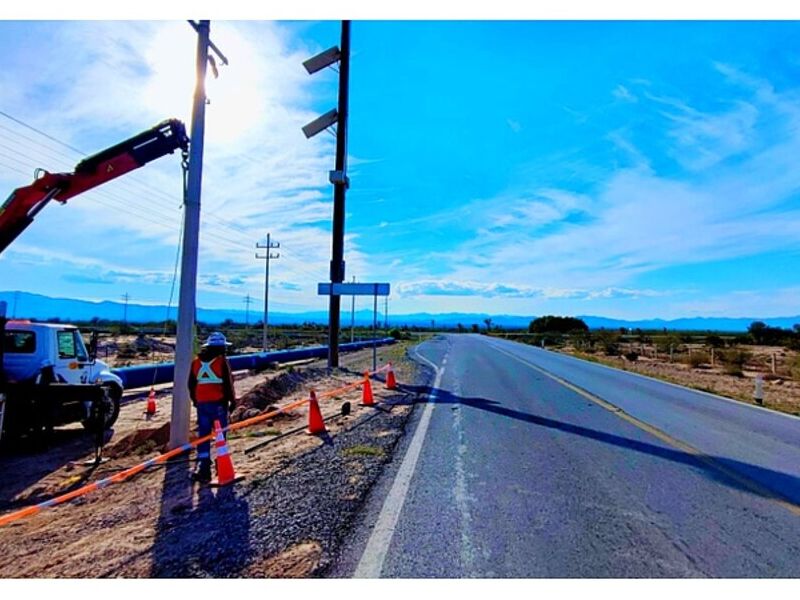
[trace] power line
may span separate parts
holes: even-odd
[[[207,215],[215,217],[214,225],[204,224],[204,230],[207,234],[210,227],[215,232],[210,234],[219,239],[224,239],[238,247],[245,248],[246,244],[225,236],[223,231],[226,227],[231,232],[238,234],[251,235],[248,231],[232,222],[226,220],[211,211]],[[0,115],[76,153],[80,156],[86,156],[85,152],[1,110]],[[135,184],[151,193],[172,201],[176,199],[160,189],[136,180],[127,179],[117,184]],[[7,128],[3,128],[71,161],[76,159],[47,146],[36,142],[31,138],[22,135]],[[140,200],[154,207],[160,216],[167,217],[162,211],[164,207],[153,201],[139,198]],[[323,280],[328,276],[321,274],[323,270],[313,274],[313,278]],[[35,163],[39,160],[30,156],[21,155]],[[308,275],[312,272],[302,268],[297,268]],[[101,191],[95,190],[95,193],[111,194],[105,190]],[[146,220],[151,223],[154,221],[142,216]],[[247,159],[251,157],[242,156]],[[127,214],[132,214],[129,210]]]
[[[146,197],[139,197],[138,201],[146,205],[144,213],[132,208],[129,200],[107,190],[93,190],[94,202],[135,217],[140,221],[173,231],[180,232],[179,217],[175,225],[167,224],[175,218],[175,213],[165,211],[164,206]],[[203,228],[205,234],[221,242],[223,246],[232,249],[246,249],[247,245],[239,240],[238,234],[250,235],[246,229],[215,215],[215,221],[211,223],[205,222]],[[40,135],[81,156],[87,153],[1,110],[0,115]],[[61,157],[71,163],[75,158],[20,133],[0,125],[5,130],[34,144],[37,148],[27,147],[30,151],[39,152],[44,151]],[[0,153],[0,155],[24,167],[34,170],[41,159],[21,152],[17,149],[0,144],[8,150],[15,152],[16,156]],[[294,266],[292,270],[309,276],[314,280],[322,280],[326,278],[322,270],[316,271],[308,270],[306,261],[290,255],[286,256]],[[124,180],[117,184],[135,184],[150,193],[174,202],[177,200],[162,190],[136,180]],[[2,165],[11,171],[25,175],[30,175],[21,169],[6,164]],[[164,221],[155,220],[151,217],[164,219]],[[30,162],[26,163],[20,157]]]

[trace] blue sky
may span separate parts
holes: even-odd
[[[346,228],[347,279],[392,282],[391,312],[484,312],[514,314],[591,314],[622,318],[705,316],[779,316],[800,314],[800,168],[800,55],[797,22],[354,21],[351,76],[350,171]],[[212,37],[231,61],[209,85],[198,304],[205,307],[243,307],[247,293],[259,304],[263,295],[263,262],[254,259],[254,246],[269,231],[281,245],[281,259],[273,263],[270,308],[295,313],[327,306],[314,292],[329,270],[332,193],[326,174],[333,167],[334,137],[324,134],[306,141],[299,127],[335,106],[337,79],[331,70],[309,77],[300,65],[304,59],[338,42],[339,22],[212,21]],[[3,195],[30,182],[34,167],[69,171],[80,158],[174,115],[189,123],[195,38],[186,22],[34,22],[0,21],[0,112],[0,173]],[[117,300],[127,292],[134,303],[166,303],[169,299],[181,217],[179,159],[170,156],[62,206],[50,206],[0,259],[0,287],[65,297]]]

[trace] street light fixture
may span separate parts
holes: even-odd
[[[303,64],[303,65],[309,74],[313,74],[339,61],[342,54],[336,45],[307,60]]]
[[[304,126],[302,130],[306,137],[308,139],[327,129],[338,122],[338,112],[335,108]]]

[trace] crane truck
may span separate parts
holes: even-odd
[[[23,434],[79,421],[88,429],[101,432],[111,427],[117,419],[123,388],[120,378],[111,373],[107,365],[96,358],[96,333],[87,349],[80,331],[76,326],[12,320],[7,319],[5,303],[0,302],[0,433]],[[32,223],[37,214],[52,201],[63,203],[76,196],[141,167],[165,155],[181,150],[184,166],[188,155],[189,140],[183,122],[171,118],[135,136],[80,161],[72,173],[52,173],[39,169],[32,184],[14,190],[0,208],[0,254]]]

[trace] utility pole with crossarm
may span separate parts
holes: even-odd
[[[183,240],[175,360],[173,398],[171,417],[169,446],[172,450],[189,442],[190,404],[188,381],[192,358],[194,353],[197,269],[198,259],[201,191],[206,98],[205,85],[207,66],[210,62],[216,73],[216,64],[209,52],[210,48],[224,64],[228,64],[227,60],[210,40],[210,21],[202,20],[198,22],[188,21],[197,33],[196,66],[196,77],[190,138],[190,150],[187,179],[185,189]]]
[[[266,264],[265,273],[265,295],[263,325],[263,337],[262,344],[264,353],[268,351],[268,307],[270,261],[279,258],[281,254],[271,252],[271,250],[280,248],[280,243],[270,241],[271,234],[268,232],[266,244],[262,245],[256,242],[256,249],[265,249],[266,253],[263,256],[256,253],[255,258],[265,260]]]

